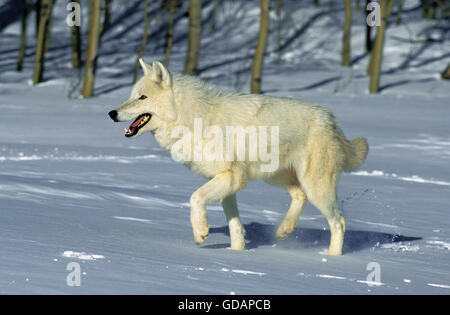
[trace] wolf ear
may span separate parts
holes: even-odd
[[[171,88],[172,86],[172,80],[171,76],[169,72],[165,67],[164,65],[157,61],[154,61],[152,65],[152,75],[153,81],[165,88]]]
[[[141,66],[145,76],[146,76],[150,75],[152,71],[152,67],[146,63],[145,62],[141,57],[139,60],[139,62]]]

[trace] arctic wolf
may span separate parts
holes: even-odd
[[[125,133],[125,137],[134,137],[150,131],[162,147],[172,152],[174,146],[180,144],[180,138],[186,136],[174,131],[178,128],[192,132],[186,143],[193,148],[200,143],[202,149],[207,149],[211,139],[206,137],[196,142],[194,138],[195,121],[201,119],[203,127],[210,126],[224,130],[228,126],[241,126],[245,128],[268,126],[276,126],[279,131],[278,138],[269,140],[268,146],[279,150],[277,168],[263,171],[261,167],[265,162],[260,159],[183,159],[183,163],[195,173],[210,180],[190,196],[191,212],[190,216],[195,244],[200,244],[207,238],[209,229],[206,212],[206,206],[214,202],[221,201],[229,226],[232,250],[241,250],[245,248],[244,236],[245,232],[239,216],[235,193],[244,188],[247,182],[251,180],[261,179],[270,184],[284,188],[290,194],[292,201],[289,209],[277,231],[277,238],[284,238],[293,231],[308,199],[327,219],[331,234],[329,255],[341,255],[345,229],[345,219],[340,213],[336,192],[336,188],[341,171],[348,172],[357,169],[364,161],[368,152],[368,143],[363,137],[351,141],[347,140],[331,112],[325,108],[295,99],[247,94],[225,93],[195,77],[171,73],[159,62],[148,64],[140,60],[144,75],[133,88],[129,100],[108,114],[115,121],[133,121]],[[235,154],[242,148],[235,148]]]

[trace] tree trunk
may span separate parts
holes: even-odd
[[[36,20],[35,35],[37,39],[39,32],[40,17],[41,11],[41,4],[42,0],[37,0],[35,5],[36,17],[35,16]]]
[[[352,15],[351,0],[345,0],[345,23],[343,33],[343,41],[342,56],[342,60],[341,65],[343,66],[347,66],[347,67],[351,66],[351,31]]]
[[[433,0],[422,0],[422,17],[425,19],[436,19],[436,15],[437,3]]]
[[[329,0],[328,4],[329,8],[330,11],[334,10],[334,3],[335,5],[334,1],[336,0]]]
[[[103,23],[101,27],[101,32],[100,37],[103,36],[103,35],[110,25],[110,9],[112,2],[112,0],[105,0],[104,15]],[[147,0],[143,0],[145,1]]]
[[[72,64],[73,68],[81,68],[82,64],[81,61],[81,39],[80,26],[74,25],[71,28],[71,32],[72,52]],[[73,0],[73,2],[79,3],[79,0]]]
[[[195,75],[197,72],[199,51],[200,47],[201,31],[201,24],[202,20],[201,13],[201,0],[189,0],[189,23],[188,42],[188,46],[185,64],[184,73],[190,75]]]
[[[49,34],[49,24],[52,13],[54,1],[52,0],[41,0],[40,9],[39,27],[38,32],[38,36],[36,45],[35,64],[34,68],[33,85],[40,83],[43,79],[44,67],[46,49],[46,43],[48,42],[46,38]]]
[[[217,17],[219,13],[220,5],[221,7],[222,0],[216,0],[212,17],[212,19],[210,31],[211,33],[215,31],[216,30],[217,22]]]
[[[356,0],[355,8],[357,11],[361,11],[361,9],[360,0]]]
[[[22,71],[24,57],[25,57],[26,46],[27,36],[27,31],[28,17],[31,7],[31,0],[24,0],[25,4],[22,18],[21,29],[21,34],[20,45],[18,61],[17,66],[17,71]]]
[[[380,0],[381,16],[381,25],[377,29],[375,44],[372,52],[370,74],[369,93],[379,93],[379,88],[380,76],[382,64],[383,52],[384,45],[387,20],[391,12],[395,0]]]
[[[315,7],[319,7],[320,3],[319,4],[319,0],[314,0],[313,3]]]
[[[277,47],[276,49],[277,53],[276,64],[280,63],[281,59],[281,54],[282,28],[282,13],[283,1],[281,0],[276,0],[275,8],[276,12],[276,42]]]
[[[441,78],[443,79],[450,80],[450,63],[449,63],[446,68],[441,74]]]
[[[146,46],[147,42],[149,25],[150,25],[150,20],[148,16],[148,1],[144,0],[144,5],[143,9],[144,15],[144,28],[143,35],[141,43],[141,45],[137,54],[137,58],[136,59],[134,72],[133,83],[137,82],[137,78],[139,73],[139,69],[140,65],[139,60],[142,56]]]
[[[167,29],[166,42],[166,47],[164,59],[163,64],[167,67],[169,63],[169,60],[171,53],[173,42],[173,28],[174,18],[177,8],[177,0],[169,0],[169,17]]]
[[[85,98],[89,98],[93,95],[93,91],[95,78],[95,73],[98,55],[99,40],[100,36],[101,26],[100,20],[101,6],[101,0],[93,0],[89,2],[89,28],[87,48],[85,60],[85,75],[84,82],[82,90],[82,94]]]
[[[251,93],[261,93],[261,80],[264,61],[264,57],[266,50],[270,19],[269,12],[269,8],[270,0],[261,0],[260,28],[258,41],[255,52],[253,60],[252,68],[251,87]]]
[[[370,52],[372,49],[371,29],[371,27],[368,23],[366,23],[366,39],[365,44],[366,52]],[[366,11],[366,20],[367,22],[367,18],[370,12],[368,10],[367,12],[367,7],[371,1],[372,0],[366,0],[365,13]]]
[[[400,0],[398,6],[397,11],[397,15],[396,24],[397,26],[400,25],[401,21],[401,17],[403,10],[403,8],[404,0]]]
[[[51,30],[53,19],[53,15],[51,11],[48,21],[48,26],[46,27],[45,44],[45,52],[47,53],[49,50],[51,34]],[[53,0],[52,3],[52,11],[55,3],[57,0]]]

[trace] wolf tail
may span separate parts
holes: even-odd
[[[345,154],[345,159],[343,171],[348,172],[355,170],[360,167],[365,160],[367,156],[369,149],[368,143],[365,138],[357,138],[353,140],[349,141],[343,137],[341,137],[341,140]]]

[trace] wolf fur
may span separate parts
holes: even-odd
[[[244,188],[248,181],[260,179],[270,184],[284,188],[292,198],[291,205],[277,231],[277,238],[284,238],[293,231],[308,199],[327,219],[331,234],[329,255],[341,255],[345,229],[345,220],[340,212],[336,192],[336,188],[341,171],[349,172],[356,169],[365,161],[368,151],[368,145],[366,139],[360,138],[351,141],[347,140],[332,113],[326,108],[295,99],[251,94],[225,93],[195,77],[171,73],[159,62],[154,62],[151,66],[140,60],[144,75],[134,86],[129,100],[116,110],[116,121],[129,121],[144,113],[152,114],[151,121],[138,131],[138,135],[148,131],[152,132],[159,144],[170,151],[175,142],[180,139],[172,137],[173,130],[178,126],[186,126],[192,131],[194,119],[201,117],[204,126],[244,126],[279,126],[279,167],[271,172],[262,172],[260,167],[263,161],[203,161],[183,161],[195,173],[210,180],[193,193],[190,199],[192,225],[195,243],[200,244],[207,238],[209,229],[207,222],[206,205],[214,202],[221,201],[229,226],[231,241],[231,249],[241,250],[245,248],[244,236],[245,232],[240,219],[236,199],[236,192]],[[207,141],[203,141],[203,146],[207,145]]]

